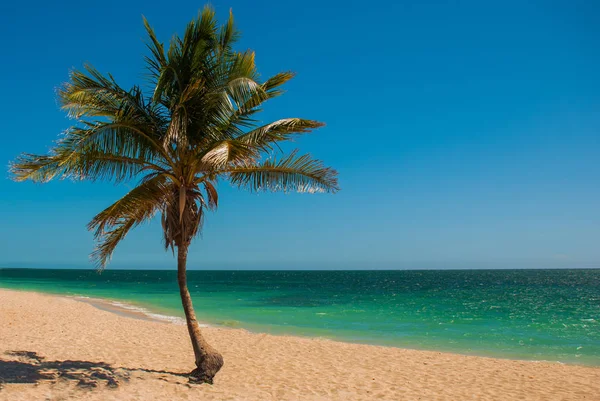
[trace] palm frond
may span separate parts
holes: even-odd
[[[167,60],[165,55],[164,46],[157,38],[153,29],[145,17],[143,17],[143,22],[150,41],[147,46],[153,56],[145,56],[147,67],[151,77],[152,82],[155,87],[157,83],[162,71],[167,66]]]
[[[260,155],[260,151],[257,147],[235,140],[223,140],[225,141],[220,141],[208,147],[207,151],[199,155],[202,164],[201,165],[203,170],[215,170],[225,168],[229,163],[238,164],[245,161],[249,161],[258,159]]]
[[[71,117],[78,118],[82,116],[91,117],[104,117],[112,119],[127,118],[139,123],[154,124],[165,118],[155,108],[148,104],[140,88],[135,86],[129,91],[122,89],[114,80],[112,76],[106,77],[90,65],[84,65],[85,72],[75,70],[70,73],[70,81],[62,85],[58,90],[58,97],[62,108],[68,112]],[[160,129],[161,125],[155,127]]]
[[[316,121],[296,118],[286,118],[270,123],[254,129],[236,138],[236,140],[245,144],[267,151],[272,149],[271,145],[277,142],[289,140],[296,134],[308,133],[314,129],[324,126],[324,124]]]
[[[240,35],[239,31],[235,27],[233,14],[230,8],[229,17],[227,23],[222,26],[219,33],[219,37],[220,51],[230,51],[233,44],[239,39]]]
[[[104,179],[119,182],[130,180],[144,169],[163,170],[166,166],[155,150],[148,142],[141,140],[136,135],[132,135],[127,125],[100,123],[98,124],[87,124],[86,128],[77,127],[67,131],[48,155],[21,154],[11,166],[11,171],[17,181],[31,180],[35,182],[46,182],[54,178],[82,180],[83,179],[95,180]]]
[[[10,167],[10,171],[14,176],[16,181],[22,181],[29,180],[40,183],[47,182],[54,178],[79,180],[88,179],[93,181],[98,180],[107,180],[117,182],[127,181],[134,177],[142,170],[149,165],[142,160],[92,151],[82,153],[75,153],[70,156],[66,153],[57,154],[50,156],[42,156],[30,154],[21,154]]]
[[[88,230],[94,230],[94,236],[97,242],[97,246],[91,256],[99,268],[103,269],[120,241],[124,239],[130,229],[150,219],[158,212],[164,209],[165,194],[169,192],[173,185],[162,174],[142,183],[110,206],[95,216],[88,225]]]
[[[91,260],[96,264],[98,270],[103,270],[110,260],[115,249],[122,239],[123,240],[129,231],[138,224],[134,219],[128,219],[120,222],[110,231],[106,232],[101,239],[90,256]]]
[[[203,184],[205,191],[207,195],[206,199],[207,201],[207,207],[211,210],[215,210],[218,206],[218,193],[215,187],[212,182],[206,180],[201,184]]]
[[[268,79],[262,84],[263,88],[270,98],[278,96],[284,93],[284,91],[280,89],[280,85],[281,86],[290,80],[295,76],[295,73],[287,71],[289,72],[285,72],[279,73],[273,76]]]
[[[282,191],[286,192],[293,191],[305,193],[326,192],[336,193],[339,189],[336,171],[323,165],[321,161],[312,159],[309,155],[296,156],[298,151],[294,151],[290,155],[279,160],[268,160],[260,164],[250,164],[233,168],[225,171],[233,184],[253,191]]]
[[[294,77],[294,74],[290,72],[284,72],[275,75],[260,85],[261,89],[255,91],[242,103],[237,103],[235,108],[232,102],[229,102],[228,107],[223,110],[221,120],[223,123],[218,127],[223,137],[232,138],[238,137],[244,134],[242,127],[251,128],[255,127],[256,121],[252,116],[261,111],[260,106],[266,101],[280,95],[285,92],[279,87]]]
[[[133,189],[120,199],[99,213],[92,219],[88,225],[88,230],[95,230],[95,237],[100,238],[107,232],[110,227],[117,225],[122,221],[130,219],[134,219],[138,224],[145,220],[150,219],[154,214],[162,209],[164,205],[166,196],[170,191],[174,184],[163,175],[158,175],[153,178],[142,183]]]

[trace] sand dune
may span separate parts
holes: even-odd
[[[546,363],[517,361],[344,343],[325,340],[251,333],[244,330],[217,328],[204,328],[207,339],[225,356],[225,365],[213,385],[190,385],[183,374],[193,368],[192,352],[185,326],[122,316],[73,299],[27,292],[0,290],[0,400],[180,400],[512,400],[600,400],[600,368]]]

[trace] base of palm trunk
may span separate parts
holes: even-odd
[[[213,384],[213,380],[215,375],[216,375],[223,365],[223,359],[220,354],[215,352],[205,356],[202,361],[196,363],[197,368],[192,371],[189,375],[189,381],[192,383],[201,384],[205,383],[209,384]]]

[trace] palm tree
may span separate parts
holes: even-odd
[[[15,179],[21,181],[46,182],[55,178],[67,178],[124,182],[138,179],[138,186],[94,217],[87,228],[94,231],[97,246],[91,256],[101,270],[105,267],[117,245],[132,228],[160,213],[166,249],[177,250],[178,285],[195,356],[196,368],[190,374],[190,380],[211,383],[223,364],[223,357],[204,340],[198,325],[186,281],[186,263],[190,242],[201,230],[206,210],[216,210],[218,203],[217,180],[227,180],[235,186],[255,191],[337,192],[337,172],[307,155],[299,155],[295,150],[290,155],[277,157],[273,154],[280,149],[277,144],[324,125],[316,121],[297,118],[287,118],[261,125],[255,117],[264,102],[282,94],[281,86],[293,77],[293,73],[283,72],[261,82],[256,68],[253,51],[237,52],[231,47],[239,37],[231,12],[227,23],[219,27],[212,9],[206,6],[198,17],[189,23],[182,38],[175,35],[166,51],[145,19],[150,55],[146,57],[151,93],[146,93],[139,85],[125,91],[110,74],[106,76],[87,64],[82,71],[73,71],[68,82],[59,89],[58,96],[62,107],[76,122],[58,141],[48,155],[23,154],[10,166]]]

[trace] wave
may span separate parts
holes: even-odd
[[[74,298],[106,311],[128,316],[129,317],[140,318],[141,315],[151,320],[180,325],[185,325],[186,323],[185,319],[177,316],[167,315],[153,312],[143,307],[131,304],[125,302],[98,298],[92,298],[84,296],[71,296]],[[199,323],[199,327],[211,327],[207,324],[203,323]]]

